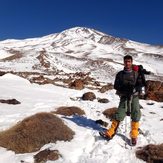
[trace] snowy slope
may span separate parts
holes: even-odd
[[[116,72],[122,68],[122,64],[123,56],[127,54],[131,54],[134,58],[134,62],[137,64],[143,64],[144,67],[158,76],[163,76],[163,69],[161,68],[163,63],[163,46],[153,46],[148,44],[144,44],[125,39],[117,38],[100,32],[93,29],[79,27],[75,27],[64,31],[60,33],[53,34],[46,36],[38,38],[33,38],[22,40],[5,40],[0,42],[0,71],[29,72],[34,72],[50,74],[62,71],[66,73],[84,72],[86,73],[90,72],[92,77],[99,81],[113,81]]]
[[[146,144],[153,143],[158,144],[163,142],[163,134],[162,125],[163,121],[159,121],[163,116],[163,103],[154,102],[154,105],[147,105],[150,101],[141,100],[140,103],[143,107],[142,112],[142,117],[140,123],[145,136],[139,135],[138,146],[131,149],[128,145],[126,150],[125,147],[125,143],[122,136],[125,135],[124,120],[120,125],[117,135],[109,142],[100,138],[98,132],[103,129],[95,123],[93,120],[102,119],[110,123],[108,119],[103,116],[102,112],[108,108],[118,106],[119,98],[115,94],[114,90],[102,94],[96,91],[94,91],[97,97],[102,97],[107,98],[111,101],[107,104],[102,104],[97,102],[97,100],[91,101],[72,101],[69,97],[81,97],[83,93],[89,91],[88,89],[81,90],[81,91],[59,87],[52,85],[43,85],[31,84],[25,79],[10,74],[6,74],[0,78],[0,88],[1,92],[0,99],[4,99],[15,98],[22,103],[19,105],[0,104],[0,131],[7,129],[26,117],[42,111],[49,112],[60,106],[77,106],[83,109],[86,113],[86,115],[81,117],[68,117],[60,116],[65,123],[75,132],[74,138],[69,142],[58,142],[55,144],[47,144],[40,149],[48,148],[53,149],[58,149],[62,156],[56,163],[98,163],[96,162],[105,163],[109,162],[116,163],[129,163],[133,162],[136,163],[143,162],[135,157],[135,151],[137,147],[146,145]],[[0,147],[0,163],[18,163],[22,160],[27,163],[33,163],[33,155],[37,153],[16,154],[12,151],[8,151],[4,148]],[[130,120],[127,116],[127,136],[129,139],[130,124]],[[156,114],[151,114],[152,111]]]

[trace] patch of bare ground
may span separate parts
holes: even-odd
[[[27,72],[20,72],[22,71],[17,72],[13,71],[0,71],[1,74],[2,72],[2,75],[9,73],[20,76],[20,77],[27,78],[25,79],[29,80],[30,76],[35,76],[46,75],[46,73],[34,72],[27,71],[29,72],[25,71]]]
[[[6,74],[6,72],[0,71],[0,76],[2,76]]]
[[[84,88],[87,88],[93,90],[98,90],[101,92],[105,92],[113,88],[112,84],[103,85],[106,83],[101,83],[97,81],[93,78],[88,75],[91,73],[84,73],[80,72],[72,73],[67,73],[60,71],[50,71],[44,72],[46,71],[40,72],[36,70],[33,73],[32,71],[26,72],[27,71],[23,72],[5,71],[0,71],[0,74],[5,75],[3,74],[9,73],[17,75],[24,78],[28,80],[32,83],[36,83],[41,85],[46,84],[52,84],[58,86],[75,89],[80,90]]]
[[[22,53],[19,51],[11,49],[12,50],[7,51],[12,54],[14,54],[10,56],[0,60],[3,61],[10,61],[18,59],[23,57]]]
[[[33,83],[42,84],[54,84],[54,80],[48,78],[43,76],[44,75],[40,75],[36,77],[33,77],[29,80]]]
[[[61,119],[51,113],[41,112],[43,113],[38,113],[29,117],[26,118],[9,129],[5,131],[0,132],[0,146],[16,152],[17,153],[22,153],[33,152],[38,150],[44,145],[48,143],[54,143],[57,141],[70,141],[73,137],[74,133],[70,128],[65,125]]]
[[[125,39],[117,38],[110,36],[102,36],[100,40],[97,42],[104,44],[111,44],[115,42],[118,42],[125,43],[128,41]]]
[[[36,57],[40,62],[41,66],[46,68],[50,68],[50,63],[51,62],[47,61],[47,55],[45,50],[40,51],[40,54]]]

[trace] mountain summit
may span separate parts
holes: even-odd
[[[92,29],[79,27],[75,27],[64,31],[60,33],[53,34],[46,36],[38,38],[33,38],[21,40],[15,40],[11,39],[2,41],[0,43],[0,70],[2,71],[16,73],[20,75],[29,79],[34,75],[40,74],[49,76],[59,74],[67,74],[79,72],[90,73],[91,77],[95,78],[96,80],[106,82],[113,81],[114,74],[122,68],[122,61],[124,55],[128,54],[132,55],[136,64],[143,64],[144,67],[158,76],[163,76],[163,71],[161,67],[163,63],[163,46],[154,46],[147,44],[140,43],[125,39],[117,38]]]

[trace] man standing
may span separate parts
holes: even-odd
[[[128,55],[127,54],[124,58],[124,70],[120,71],[116,76],[114,84],[114,89],[116,89],[117,93],[120,97],[120,101],[118,109],[113,120],[110,128],[105,132],[100,132],[100,135],[108,139],[112,139],[115,134],[121,120],[122,122],[127,114],[131,116],[131,131],[130,133],[132,145],[136,145],[137,141],[138,134],[139,122],[141,115],[140,111],[139,102],[138,92],[140,89],[139,83],[137,79],[138,79],[138,70],[133,70],[133,64],[132,66],[133,61],[132,56]]]

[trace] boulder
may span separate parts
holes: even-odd
[[[110,101],[108,99],[104,98],[98,98],[98,102],[101,103],[108,103]]]
[[[7,99],[9,100],[0,99],[0,103],[13,104],[13,105],[20,104],[21,104],[18,100],[14,99]]]

